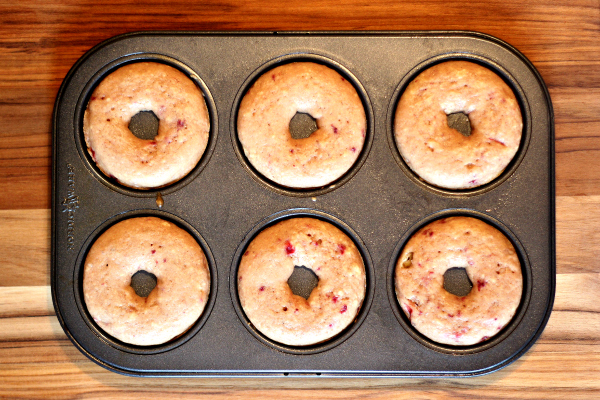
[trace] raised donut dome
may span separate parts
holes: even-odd
[[[355,320],[364,300],[366,292],[366,271],[360,252],[351,238],[332,224],[319,219],[307,217],[297,217],[284,220],[262,230],[249,244],[240,260],[237,276],[238,295],[244,313],[254,327],[265,336],[281,344],[292,346],[307,346],[322,343],[341,333]],[[293,293],[288,282],[297,267],[308,269],[317,277],[318,283],[306,297]]]
[[[85,259],[82,286],[85,305],[90,315],[99,328],[117,340],[132,345],[147,346],[164,344],[184,333],[200,318],[206,306],[210,289],[210,273],[206,256],[196,239],[186,231],[173,223],[158,217],[136,217],[123,220],[111,226],[94,241]],[[156,285],[149,293],[140,294],[132,281],[141,270],[154,276]]]
[[[395,268],[395,289],[398,302],[406,317],[417,331],[437,343],[460,346],[471,345],[485,341],[499,333],[513,318],[521,301],[523,286],[522,270],[518,255],[510,240],[500,231],[491,225],[479,219],[465,216],[454,216],[433,221],[415,232],[404,246]],[[452,289],[448,287],[449,272],[459,272],[462,270],[470,284],[466,291],[456,292],[457,284]]]
[[[208,111],[202,92],[190,78],[176,68],[157,62],[138,62],[123,66],[106,76],[93,91],[84,114],[83,130],[88,152],[99,169],[108,177],[125,186],[137,189],[150,189],[162,187],[176,182],[184,177],[197,165],[207,146],[210,126]],[[158,130],[154,138],[139,138],[129,128],[132,118],[142,112],[152,112],[158,119]]]
[[[401,97],[396,110],[394,124],[394,136],[400,154],[407,165],[419,178],[432,185],[447,189],[471,189],[491,182],[501,174],[512,160],[520,146],[523,124],[520,108],[513,91],[496,73],[476,63],[465,61],[447,61],[435,65],[423,71],[408,84]],[[460,132],[450,120],[459,113],[468,118],[467,132]]]
[[[237,134],[247,160],[265,178],[282,186],[298,189],[318,188],[330,184],[344,175],[358,159],[364,144],[367,126],[366,115],[361,99],[353,85],[336,71],[324,65],[312,62],[294,62],[276,67],[262,74],[246,92],[239,106],[237,122]],[[291,136],[290,122],[297,113],[308,114],[316,121],[317,129],[308,137],[299,139]]]

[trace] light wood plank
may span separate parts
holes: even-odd
[[[21,343],[11,343],[11,349],[0,344],[0,359],[22,361],[0,365],[0,395],[21,396],[25,398],[50,398],[42,396],[58,396],[73,397],[83,395],[93,397],[128,398],[158,395],[166,399],[193,398],[201,391],[203,398],[215,399],[224,397],[258,399],[297,398],[322,399],[355,399],[368,397],[373,399],[410,398],[444,399],[448,398],[473,399],[519,398],[528,399],[591,398],[600,388],[597,376],[600,371],[600,345],[569,345],[540,343],[519,361],[496,373],[484,376],[466,379],[368,379],[364,378],[348,379],[289,379],[228,379],[132,378],[113,373],[86,360],[83,355],[71,352],[65,343],[48,341],[22,344],[22,353],[57,354],[56,358],[45,358],[43,362],[23,361],[19,356],[5,357],[5,353],[13,353]],[[565,375],[566,370],[578,380],[555,378]],[[54,351],[61,346],[67,353],[60,357],[60,351]]]
[[[556,198],[556,241],[557,273],[588,272],[600,272],[600,234],[600,196],[591,196],[571,197],[561,196]]]
[[[557,274],[556,292],[553,309],[553,311],[576,311],[600,314],[600,272],[596,273]],[[597,337],[600,341],[600,330]]]
[[[0,287],[0,318],[6,318],[22,316],[35,316],[54,315],[54,310],[51,297],[51,291],[49,286],[27,286],[25,287]]]
[[[3,256],[3,261],[0,265],[0,286],[50,286],[50,209],[40,210],[0,210],[0,252]]]
[[[52,316],[33,316],[29,317],[20,317],[0,318],[0,341],[12,341],[29,340],[33,341],[54,339],[64,337],[66,337],[56,317]]]

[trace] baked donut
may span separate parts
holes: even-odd
[[[92,94],[84,114],[83,129],[87,150],[101,171],[109,177],[128,187],[139,189],[149,189],[161,187],[178,181],[190,172],[197,164],[204,152],[208,142],[210,122],[207,108],[202,92],[190,78],[177,69],[158,62],[139,62],[122,66],[104,78]],[[136,137],[128,128],[131,118],[141,111],[152,111],[159,120],[158,133],[154,139],[146,140]]]
[[[85,304],[90,315],[99,327],[114,338],[126,343],[143,346],[163,344],[187,331],[199,318],[205,307],[210,289],[210,274],[206,257],[198,242],[188,233],[174,224],[156,217],[137,217],[124,220],[113,225],[97,238],[91,247],[85,261],[83,273],[83,292]],[[147,297],[139,297],[130,285],[132,275],[141,270],[154,274],[157,279],[157,285]]]
[[[250,321],[262,334],[275,341],[289,346],[304,346],[316,344],[330,339],[342,331],[353,322],[365,297],[366,285],[365,269],[361,255],[353,241],[339,229],[331,224],[314,218],[298,217],[285,220],[263,230],[250,243],[240,261],[237,278],[239,299],[243,310]],[[318,278],[318,284],[307,299],[293,294],[287,283],[296,266],[308,267]]]
[[[511,242],[497,229],[476,218],[460,216],[436,220],[417,231],[406,244],[397,262],[395,273],[395,289],[400,306],[414,328],[422,334],[437,343],[462,346],[480,343],[497,334],[514,316],[522,296],[523,282],[519,259]],[[473,287],[467,296],[460,297],[444,290],[444,275],[449,268],[465,268]]]
[[[396,110],[394,128],[396,144],[402,157],[408,166],[423,180],[438,187],[449,189],[469,189],[488,183],[500,175],[514,157],[520,145],[523,125],[519,105],[512,90],[498,75],[483,66],[468,61],[447,61],[428,68],[411,81],[402,95]],[[466,136],[448,126],[447,115],[461,112],[467,115],[471,126],[471,136]]]
[[[360,97],[351,83],[331,68],[312,62],[296,62],[277,67],[262,75],[245,94],[239,107],[237,123],[237,133],[246,158],[258,172],[275,183],[292,188],[315,188],[324,186],[338,179],[348,171],[357,159],[365,142],[366,116]],[[306,113],[316,120],[318,129],[307,138],[301,139],[292,138],[289,125],[296,113]]]

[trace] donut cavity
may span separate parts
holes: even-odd
[[[305,139],[310,137],[318,128],[316,120],[309,114],[305,113],[297,112],[294,116],[290,121],[289,128],[292,139]]]
[[[159,120],[153,111],[150,110],[146,111],[141,111],[134,115],[131,119],[129,123],[128,127],[132,134],[138,138],[144,140],[153,140],[158,135],[159,127]]]
[[[457,131],[466,137],[470,136],[472,132],[471,122],[467,114],[463,112],[457,112],[455,113],[447,114],[447,123],[449,127]]]
[[[157,285],[157,279],[155,275],[151,273],[144,270],[140,270],[132,275],[130,285],[138,297],[147,298]]]
[[[308,300],[313,290],[317,287],[319,280],[317,275],[310,269],[304,266],[294,266],[294,270],[288,279],[287,282],[293,294],[304,298],[304,299]]]
[[[443,288],[449,293],[459,297],[463,297],[468,295],[471,291],[473,287],[473,285],[469,277],[466,269],[461,267],[454,267],[447,269],[443,276]]]

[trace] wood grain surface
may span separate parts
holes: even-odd
[[[268,0],[153,1],[27,0],[0,1],[0,255],[0,399],[124,398],[154,397],[164,399],[210,398],[257,399],[490,399],[511,398],[534,399],[600,399],[600,0],[478,1],[431,0],[411,1],[372,0],[287,2]],[[488,33],[510,43],[524,53],[540,72],[550,90],[555,114],[556,154],[556,196],[557,290],[552,316],[542,336],[526,354],[510,366],[489,375],[465,379],[213,379],[131,378],[107,371],[87,359],[69,342],[55,317],[50,294],[51,123],[54,100],[66,72],[89,48],[114,35],[141,30],[470,30]]]

